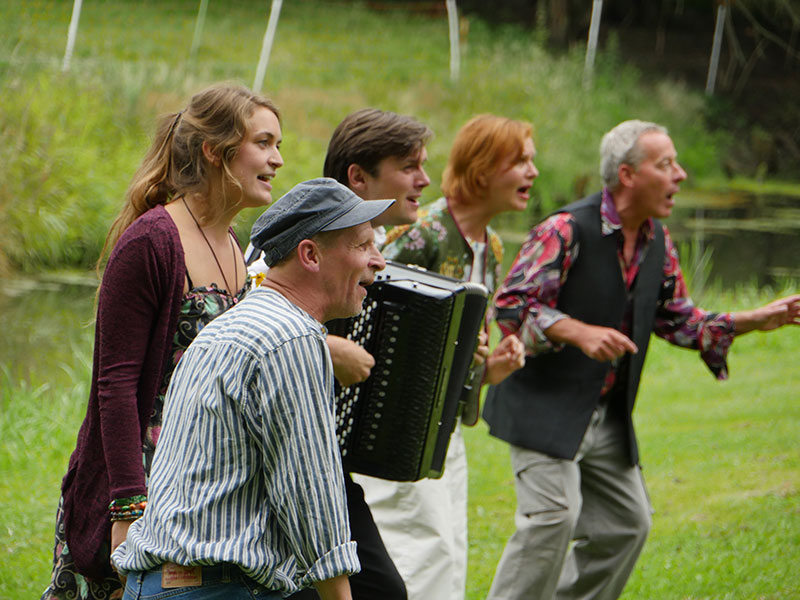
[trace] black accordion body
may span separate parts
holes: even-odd
[[[487,304],[487,290],[483,285],[459,281],[418,268],[388,261],[385,270],[377,273],[375,282],[369,287],[362,312],[355,317],[333,321],[328,324],[329,332],[356,342],[373,355],[376,362],[367,381],[344,388],[337,386],[335,392],[337,434],[346,471],[397,481],[412,481],[442,475],[448,444],[456,422],[462,390],[468,375]]]

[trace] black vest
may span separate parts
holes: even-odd
[[[524,366],[498,385],[490,387],[483,415],[490,427],[491,434],[512,444],[560,458],[574,459],[600,395],[610,363],[593,360],[574,346],[565,346],[562,350],[528,357]],[[557,212],[569,212],[575,218],[575,235],[579,245],[579,253],[559,294],[557,308],[569,316],[589,324],[620,328],[628,295],[621,274],[617,251],[621,231],[603,237],[600,216],[601,194],[596,194],[565,207]],[[626,422],[630,463],[638,464],[638,452],[631,416],[662,285],[664,257],[664,234],[660,222],[654,220],[655,239],[648,245],[632,291],[632,338],[640,352],[624,359],[628,363],[619,371],[623,380],[616,383],[612,410]]]

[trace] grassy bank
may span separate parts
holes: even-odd
[[[623,597],[630,599],[694,599],[737,600],[798,598],[796,566],[800,561],[800,454],[797,443],[800,420],[796,359],[800,328],[785,329],[771,334],[753,333],[736,341],[730,356],[731,380],[715,382],[695,354],[653,340],[635,415],[645,473],[655,511],[653,531]],[[4,507],[0,537],[0,599],[19,600],[38,597],[50,572],[54,514],[60,483],[84,412],[90,373],[91,327],[80,327],[80,333],[49,350],[50,363],[27,381],[0,369],[0,494]],[[470,467],[468,600],[480,600],[486,595],[505,541],[512,530],[515,498],[506,445],[489,436],[483,424],[465,431]],[[781,292],[739,288],[733,294],[710,289],[703,305],[738,309],[758,306]],[[89,301],[82,301],[81,323],[91,315],[91,291],[85,291]]]
[[[330,132],[346,113],[368,105],[418,116],[437,133],[430,145],[429,171],[434,182],[422,200],[434,200],[451,141],[459,127],[475,113],[492,112],[534,123],[540,175],[535,187],[528,216],[498,223],[524,231],[542,211],[597,187],[597,148],[602,133],[623,119],[635,117],[659,121],[669,126],[692,179],[721,178],[718,159],[728,140],[703,128],[704,98],[671,81],[645,85],[638,74],[611,51],[598,57],[594,90],[582,90],[583,49],[558,56],[547,55],[533,32],[511,27],[492,29],[473,18],[462,52],[461,80],[454,83],[449,80],[449,44],[446,18],[399,12],[374,12],[360,4],[298,0],[284,4],[264,86],[284,113],[284,166],[275,182],[277,196],[299,181],[319,175]],[[0,255],[25,272],[64,266],[87,267],[95,260],[109,224],[119,208],[126,187],[149,142],[157,115],[180,108],[191,93],[219,79],[252,84],[268,15],[268,4],[234,0],[210,2],[203,37],[195,60],[189,61],[197,7],[196,0],[91,2],[84,4],[71,71],[60,70],[73,3],[53,0],[0,3],[0,132],[5,142],[0,149]],[[236,227],[245,237],[258,211],[247,211]]]

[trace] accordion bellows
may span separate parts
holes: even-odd
[[[386,269],[378,273],[375,281],[369,288],[362,312],[356,317],[334,321],[328,324],[329,333],[356,341],[374,356],[376,362],[367,381],[345,388],[335,387],[337,433],[345,470],[396,481],[412,481],[442,475],[448,445],[459,412],[459,402],[468,374],[487,303],[487,289],[479,284],[459,281],[418,268],[387,261]]]

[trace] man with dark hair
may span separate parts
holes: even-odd
[[[323,600],[351,600],[348,576],[360,569],[355,546],[350,537],[332,403],[333,376],[322,322],[357,315],[375,274],[385,266],[369,222],[394,203],[390,200],[366,202],[333,179],[321,178],[297,185],[255,221],[252,243],[263,252],[270,268],[263,283],[232,309],[203,328],[183,356],[171,381],[165,404],[164,422],[151,473],[148,504],[143,516],[131,525],[126,540],[113,554],[114,565],[127,577],[125,599],[164,596],[197,600],[220,597],[277,600],[303,587],[314,586]]]
[[[778,300],[755,310],[718,314],[696,308],[690,299],[668,229],[658,220],[669,217],[681,183],[686,177],[666,128],[637,120],[621,123],[606,134],[601,142],[601,173],[605,186],[601,192],[567,206],[532,229],[494,300],[497,322],[504,335],[517,335],[526,346],[526,365],[489,391],[484,412],[491,434],[509,443],[517,493],[516,531],[507,543],[488,597],[492,600],[530,599],[614,599],[620,595],[645,542],[651,523],[651,509],[640,468],[632,412],[651,332],[678,346],[696,349],[717,378],[727,378],[726,354],[735,336],[755,330],[769,330],[800,321],[800,295]]]
[[[422,190],[431,183],[424,169],[427,153],[425,146],[433,132],[425,125],[410,117],[372,108],[366,108],[354,112],[345,117],[332,134],[324,164],[324,176],[333,178],[349,188],[365,200],[388,198],[395,200],[395,204],[372,222],[376,236],[376,243],[380,248],[386,240],[386,227],[414,223],[416,219]],[[375,360],[362,348],[349,340],[330,336],[329,340],[337,379],[344,386],[365,381]]]
[[[380,247],[386,238],[385,227],[415,222],[422,190],[431,183],[423,165],[428,157],[425,145],[432,135],[430,128],[411,117],[371,108],[351,112],[336,128],[330,141],[325,161],[324,175],[335,179],[365,200],[394,199],[395,203],[372,220],[376,245]],[[349,473],[344,475],[352,539],[356,542],[361,571],[350,579],[354,600],[405,600],[407,596],[404,582],[387,552],[363,495],[361,487],[353,482]],[[327,338],[336,378],[343,387],[365,381],[375,363],[374,358],[357,343],[330,334]],[[252,258],[253,251],[248,249],[250,272],[254,274],[265,270],[263,263]],[[309,600],[315,597],[314,590],[308,589],[292,597],[297,600]]]
[[[420,162],[424,162],[426,155],[424,147],[432,135],[431,130],[425,125],[410,117],[372,108],[365,108],[347,115],[336,128],[330,140],[323,168],[323,175],[337,179],[343,185],[349,185],[352,179],[352,167],[356,165],[372,178],[379,178],[386,158],[401,160],[405,158],[418,157]]]

